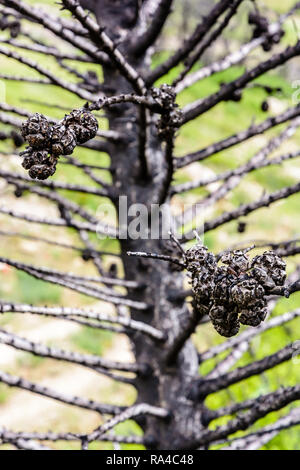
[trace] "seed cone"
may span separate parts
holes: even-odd
[[[247,254],[248,250],[236,250],[225,253],[220,260],[223,265],[218,265],[216,258],[208,249],[200,244],[197,244],[186,252],[185,257],[186,267],[191,279],[192,290],[194,295],[193,306],[199,315],[208,314],[215,329],[222,336],[229,337],[237,334],[241,324],[256,327],[267,317],[267,296],[269,291],[276,286],[283,286],[286,278],[286,264],[276,253],[269,251],[250,260]]]
[[[90,112],[86,111],[75,110],[65,117],[64,122],[65,126],[72,130],[76,137],[78,143],[81,144],[86,142],[96,136],[98,129],[98,124],[97,120]]]
[[[58,125],[53,126],[53,130],[52,135],[50,147],[50,153],[55,156],[68,155],[72,154],[77,144],[76,136],[73,130],[63,125],[58,124]]]
[[[95,117],[88,110],[75,110],[66,116],[62,121],[55,125],[51,125],[44,115],[37,113],[32,116],[22,124],[22,135],[29,145],[24,155],[24,159],[22,165],[26,170],[29,170],[29,176],[34,179],[46,179],[55,173],[58,157],[62,155],[71,155],[78,144],[81,144],[96,136],[98,128],[98,123]]]
[[[33,179],[45,180],[46,179],[54,174],[56,170],[57,159],[55,157],[48,155],[48,151],[30,151],[25,157],[23,161],[22,166],[27,170],[29,170],[29,176]]]
[[[37,113],[32,116],[26,121],[22,125],[21,132],[23,137],[33,149],[41,150],[46,149],[49,145],[51,139],[52,133],[52,129],[50,124],[46,117],[41,114]]]

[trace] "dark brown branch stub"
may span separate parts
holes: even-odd
[[[266,402],[256,402],[255,406],[244,414],[239,415],[234,419],[230,421],[226,424],[218,427],[214,430],[204,430],[194,442],[190,442],[186,448],[190,449],[197,448],[202,445],[225,438],[239,430],[245,430],[251,425],[271,412],[279,410],[292,402],[300,399],[300,386],[295,386],[288,389],[283,389],[282,393],[272,394]]]

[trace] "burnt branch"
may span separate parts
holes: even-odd
[[[108,414],[115,415],[119,414],[122,409],[121,407],[116,407],[111,405],[101,404],[91,400],[79,397],[75,397],[62,393],[56,391],[47,387],[31,382],[20,377],[14,376],[4,372],[0,371],[0,383],[3,383],[11,387],[14,387],[29,391],[30,392],[68,404],[88,410],[94,411],[101,414]]]
[[[94,96],[88,92],[83,90],[72,83],[68,83],[54,75],[49,70],[42,67],[37,63],[21,55],[2,46],[0,46],[0,54],[4,55],[17,61],[33,69],[50,80],[50,82],[76,95],[80,98],[87,100],[92,100]]]
[[[199,69],[199,70],[186,76],[186,73],[183,73],[181,79],[176,80],[176,92],[178,93],[191,86],[195,83],[214,74],[228,69],[232,66],[243,62],[249,55],[252,51],[260,46],[262,46],[268,41],[268,37],[276,35],[281,29],[283,23],[297,11],[300,7],[299,1],[291,10],[280,17],[278,22],[272,23],[267,25],[267,31],[251,40],[251,41],[242,45],[238,50],[231,53],[225,57]],[[213,31],[212,35],[203,41],[203,45],[204,49],[210,45],[211,40],[215,39]],[[227,16],[218,28],[226,27],[226,18],[230,18],[230,11]],[[199,52],[202,53],[201,49],[202,45],[200,43],[199,48]],[[187,72],[191,69],[187,66]],[[197,61],[197,56],[195,53],[195,58]]]
[[[111,39],[104,31],[102,27],[94,21],[91,17],[87,16],[77,0],[62,0],[64,5],[71,11],[80,22],[84,28],[88,30],[91,38],[95,41],[95,43],[100,45],[109,56],[112,61],[126,78],[133,86],[136,92],[144,93],[144,82],[135,69],[130,65]]]
[[[234,91],[242,89],[250,82],[267,72],[283,64],[293,58],[298,56],[300,51],[300,41],[298,41],[294,47],[290,46],[280,53],[273,56],[269,59],[263,62],[237,79],[221,87],[220,91],[199,102],[192,103],[191,105],[187,105],[185,109],[183,109],[183,118],[182,123],[184,124],[209,110],[222,101],[230,97]]]
[[[199,357],[200,362],[210,359],[227,350],[235,347],[244,342],[248,342],[256,336],[270,329],[275,328],[291,321],[300,316],[300,310],[298,309],[293,311],[292,311],[273,318],[267,322],[262,324],[258,328],[254,329],[248,329],[242,333],[237,336],[230,339],[200,354]]]
[[[0,440],[11,443],[20,440],[24,442],[34,440],[53,442],[62,441],[81,441],[81,436],[75,434],[70,432],[61,433],[49,432],[15,432],[1,428],[0,433]],[[106,435],[101,436],[100,441],[103,442],[111,442],[131,444],[137,444],[142,445],[144,444],[144,440],[138,436],[128,436],[116,435],[111,433],[107,433]]]
[[[186,76],[190,71],[195,63],[200,59],[203,54],[222,33],[223,31],[228,25],[230,21],[237,12],[238,9],[243,0],[235,0],[230,7],[228,12],[225,17],[209,36],[206,36],[202,42],[197,46],[193,52],[192,56],[187,59],[186,61],[184,70],[182,71],[173,83],[173,87],[174,86],[183,81]]]
[[[118,424],[141,415],[147,415],[162,419],[166,419],[169,418],[169,412],[164,409],[151,406],[150,405],[141,403],[130,408],[121,413],[105,423],[91,433],[87,435],[87,440],[90,442],[97,440],[104,434],[109,431]]]
[[[206,431],[202,432],[198,440],[189,445],[189,450],[200,446],[226,437],[240,430],[245,430],[254,423],[271,412],[279,410],[296,400],[300,399],[300,386],[296,386],[284,391],[281,393],[277,393],[276,396],[272,396],[270,400],[265,402],[259,403],[249,411],[226,424],[226,425],[217,427],[215,431]]]
[[[172,6],[173,0],[159,0],[159,2],[154,13],[152,14],[151,22],[144,33],[140,35],[134,37],[130,48],[130,52],[136,56],[138,56],[145,52],[149,47],[153,45],[157,38],[160,34],[163,27],[170,13]]]
[[[202,39],[208,32],[212,27],[217,19],[228,9],[231,3],[231,0],[221,0],[214,6],[208,15],[204,17],[202,22],[198,24],[193,33],[189,38],[187,38],[182,47],[180,47],[176,53],[155,69],[151,72],[150,72],[146,78],[146,83],[149,85],[153,84],[156,80],[164,75],[171,69],[175,67],[182,61],[186,59],[187,55],[191,53],[194,48]]]
[[[96,356],[80,354],[76,352],[67,351],[56,348],[49,347],[43,344],[33,342],[26,339],[0,329],[0,343],[8,345],[16,349],[28,352],[41,357],[45,357],[60,360],[88,367],[94,370],[103,369],[109,369],[136,373],[140,373],[139,369],[135,364],[121,363],[104,359]]]
[[[89,284],[84,283],[82,278],[78,278],[73,275],[69,276],[63,273],[47,268],[36,267],[1,257],[1,262],[2,262],[25,272],[30,275],[38,279],[62,286],[94,298],[118,305],[123,305],[141,310],[147,310],[149,306],[145,303],[135,301],[121,297],[115,293],[111,294],[101,293],[101,291],[88,283]]]
[[[293,186],[282,189],[272,193],[265,195],[260,199],[251,203],[242,205],[236,209],[230,212],[226,212],[211,221],[209,221],[204,224],[204,229],[206,233],[214,229],[231,221],[247,215],[263,207],[267,207],[278,200],[285,199],[300,191],[300,184],[298,183]],[[184,238],[189,240],[194,237],[192,232],[189,232],[185,234]]]
[[[162,332],[155,328],[142,322],[135,321],[128,317],[112,316],[88,310],[74,309],[66,307],[58,308],[60,307],[36,307],[28,305],[7,303],[0,303],[0,309],[1,313],[7,313],[7,312],[36,314],[41,315],[66,318],[73,317],[77,317],[95,320],[108,323],[121,325],[132,330],[141,332],[158,341],[163,341],[165,338]]]
[[[257,431],[242,437],[229,441],[227,447],[223,448],[223,450],[256,450],[260,449],[263,445],[267,443],[276,436],[279,432],[284,430],[289,429],[300,424],[300,411],[298,407],[289,413],[285,416],[277,420],[274,424],[264,427]]]
[[[194,396],[198,399],[208,396],[208,395],[216,392],[255,375],[261,374],[261,373],[287,361],[299,354],[299,345],[292,343],[279,351],[258,361],[253,362],[246,366],[238,368],[231,372],[209,380],[203,383],[201,379],[196,386],[197,391]]]
[[[41,12],[40,9],[30,7],[24,2],[13,0],[4,0],[4,4],[7,5],[28,18],[42,25],[60,38],[69,43],[89,56],[97,63],[103,64],[105,63],[109,65],[110,61],[106,54],[99,51],[97,47],[92,44],[91,42],[77,34],[78,30],[73,21],[71,24],[57,18],[53,18],[46,13],[45,11]],[[85,31],[80,28],[80,32]]]
[[[197,161],[201,161],[217,153],[232,147],[240,143],[242,143],[255,136],[262,134],[271,129],[290,120],[299,116],[300,112],[300,105],[288,109],[288,110],[277,116],[268,118],[260,124],[256,125],[252,125],[247,129],[209,146],[195,153],[176,159],[175,163],[178,169]]]
[[[186,183],[172,187],[170,191],[174,194],[189,191],[193,189],[202,187],[220,181],[227,181],[234,177],[238,177],[240,178],[256,170],[275,165],[279,165],[283,162],[291,159],[296,158],[300,155],[300,151],[297,151],[275,157],[271,159],[267,159],[268,154],[272,153],[275,149],[281,145],[285,140],[290,138],[295,133],[297,128],[300,124],[299,118],[296,118],[282,133],[269,141],[267,145],[246,163],[233,170],[229,170],[215,176],[203,180]]]

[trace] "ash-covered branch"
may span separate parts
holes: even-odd
[[[6,313],[10,312],[19,313],[25,313],[43,315],[47,316],[68,318],[71,317],[78,317],[86,319],[90,319],[112,324],[119,324],[131,330],[140,332],[156,340],[161,341],[165,339],[164,333],[150,325],[134,320],[129,317],[111,316],[91,310],[87,310],[64,307],[39,307],[23,304],[6,303],[0,302],[0,313]]]
[[[37,279],[49,282],[78,292],[93,298],[95,298],[117,305],[123,305],[134,308],[138,310],[146,310],[150,307],[145,303],[136,301],[121,297],[115,294],[114,295],[101,293],[99,290],[92,286],[82,282],[78,282],[76,277],[67,275],[51,269],[38,267],[33,266],[8,259],[9,258],[0,257],[1,262],[9,265],[23,271]]]
[[[205,376],[205,379],[208,380],[216,378],[220,375],[223,375],[235,365],[249,348],[249,343],[246,341],[240,343],[226,356],[227,357],[217,364],[217,365],[210,373]]]
[[[87,435],[88,442],[92,442],[99,439],[103,435],[109,431],[118,424],[133,418],[143,415],[147,415],[162,419],[168,419],[170,415],[168,411],[162,408],[152,406],[147,404],[142,403],[128,408],[123,412],[116,416],[99,427],[91,433]]]
[[[39,73],[45,77],[53,84],[74,94],[80,98],[86,100],[94,100],[95,96],[77,85],[70,82],[67,82],[45,68],[41,66],[36,62],[24,56],[22,56],[16,52],[4,47],[0,45],[0,54],[7,56],[5,57],[11,58],[31,68]]]
[[[24,42],[24,43],[14,39],[10,39],[8,40],[1,40],[1,43],[7,44],[13,46],[17,48],[39,53],[48,56],[52,56],[60,60],[71,60],[73,61],[91,64],[95,62],[92,59],[83,55],[77,55],[59,51],[56,47],[48,47],[44,45],[36,43],[29,44]]]
[[[271,400],[262,403],[258,402],[256,404],[253,408],[244,414],[240,415],[233,420],[222,426],[217,427],[214,431],[206,430],[201,432],[199,438],[193,442],[190,442],[186,448],[193,449],[217,440],[222,439],[240,430],[244,430],[251,426],[251,425],[271,412],[279,410],[286,406],[292,402],[300,399],[300,386],[296,386],[285,390],[283,392],[271,397]]]
[[[172,85],[176,87],[177,84],[183,81],[186,76],[190,71],[195,63],[200,59],[203,54],[212,44],[217,38],[219,38],[224,30],[228,25],[230,21],[235,15],[239,7],[243,0],[235,0],[230,7],[228,12],[220,23],[213,31],[210,35],[206,36],[195,49],[191,55],[191,56],[187,58],[184,69],[174,81]]]
[[[263,32],[257,37],[253,38],[250,42],[241,45],[239,49],[229,54],[224,58],[215,61],[186,76],[183,72],[181,80],[177,79],[176,92],[179,93],[197,82],[213,75],[213,74],[221,72],[228,69],[234,65],[242,63],[253,50],[260,46],[263,46],[269,39],[269,37],[273,37],[280,32],[283,24],[286,20],[294,14],[296,10],[300,8],[299,2],[293,6],[290,11],[280,16],[279,21],[267,25],[267,30]],[[210,45],[211,39],[214,40],[214,33],[203,41],[204,42],[199,44],[199,50],[194,55],[196,59],[198,53],[202,53],[202,48],[204,45],[204,49]],[[218,28],[226,27],[226,18],[230,16],[230,10]],[[189,71],[191,67],[187,66],[187,71]]]
[[[210,221],[204,223],[204,230],[206,233],[231,221],[236,220],[241,217],[245,216],[263,207],[267,207],[275,202],[289,197],[296,194],[300,191],[300,183],[295,184],[295,185],[281,189],[272,193],[264,195],[258,200],[251,203],[242,205],[235,209],[229,212],[225,212],[218,217]],[[189,232],[184,234],[184,239],[189,240],[193,238],[193,232]]]
[[[133,86],[136,92],[144,93],[145,89],[143,80],[135,69],[131,66],[112,40],[106,33],[103,28],[88,15],[84,11],[77,0],[62,0],[62,1],[66,8],[70,10],[81,23],[83,27],[89,31],[91,39],[98,45],[102,46],[104,50],[119,70]]]
[[[35,215],[23,213],[4,206],[0,206],[0,213],[8,215],[17,219],[20,219],[30,223],[34,223],[39,224],[51,226],[62,227],[67,228],[65,227],[70,227],[76,230],[86,230],[93,233],[97,233],[97,226],[86,222],[81,222],[74,219],[70,220],[68,223],[62,218],[54,218],[35,216]]]
[[[193,189],[205,186],[220,181],[227,181],[234,177],[240,177],[236,180],[236,185],[240,180],[240,178],[256,170],[275,165],[279,165],[285,161],[296,158],[300,155],[300,151],[297,151],[277,156],[272,159],[267,159],[268,155],[270,154],[286,140],[292,137],[300,125],[300,118],[295,118],[290,124],[281,134],[269,140],[269,142],[256,154],[247,162],[233,170],[228,170],[224,172],[206,179],[204,180],[190,182],[175,186],[171,188],[171,193],[174,194],[189,191]]]
[[[110,405],[105,404],[101,404],[89,399],[79,397],[75,397],[64,393],[58,392],[48,387],[34,383],[20,377],[16,376],[0,371],[0,383],[3,383],[9,386],[18,388],[49,398],[56,400],[63,403],[71,405],[88,410],[94,411],[101,414],[105,414],[118,415],[122,411],[121,407]]]
[[[250,329],[250,328],[236,336],[218,345],[213,347],[199,355],[200,362],[208,360],[229,349],[233,349],[242,343],[251,341],[255,337],[264,332],[277,327],[285,324],[295,319],[300,317],[300,309],[296,309],[296,310],[279,315],[264,323],[255,329]]]
[[[77,434],[69,432],[39,432],[35,431],[31,432],[16,432],[6,429],[0,429],[0,439],[4,442],[14,442],[18,440],[25,441],[29,441],[33,440],[54,442],[61,441],[80,441],[81,436]],[[116,435],[112,433],[108,433],[105,435],[101,436],[100,440],[103,442],[112,442],[130,444],[134,444],[143,445],[144,441],[142,437],[136,435],[128,436]]]
[[[56,348],[50,347],[40,343],[36,343],[14,334],[9,333],[2,329],[0,329],[0,343],[5,344],[19,350],[31,353],[40,357],[45,357],[64,361],[88,367],[97,371],[98,368],[105,369],[109,369],[130,372],[139,373],[139,367],[133,363],[121,363],[95,356],[85,354],[81,354],[77,352],[68,351]]]
[[[257,450],[270,441],[280,432],[291,428],[300,424],[300,409],[296,408],[289,413],[285,416],[279,419],[273,424],[264,427],[254,432],[227,442],[229,445],[221,449],[224,450]]]
[[[108,196],[109,194],[106,189],[101,189],[96,187],[94,188],[90,186],[79,185],[75,184],[56,181],[49,181],[35,180],[34,182],[36,186],[39,186],[55,190],[67,190],[67,191],[83,193],[97,196],[104,197]],[[2,170],[0,170],[0,176],[4,179],[14,180],[19,181],[23,181],[27,183],[32,183],[33,181],[31,178],[18,173],[14,173]]]
[[[63,20],[56,17],[55,18],[50,16],[43,10],[29,6],[24,2],[20,0],[3,0],[4,4],[19,12],[27,18],[41,25],[52,32],[58,37],[70,44],[72,44],[75,48],[80,50],[93,59],[96,63],[105,64],[109,64],[110,60],[106,54],[98,50],[98,48],[92,44],[92,42],[81,36],[78,32],[84,32],[81,27],[79,31],[75,22],[70,23],[66,20]]]

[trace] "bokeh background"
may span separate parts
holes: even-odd
[[[280,92],[268,97],[263,89],[251,88],[246,90],[240,103],[229,102],[220,104],[205,115],[184,127],[177,140],[177,156],[184,155],[245,128],[255,119],[256,124],[271,115],[280,113],[292,103],[295,81],[300,79],[300,58],[260,78],[259,83],[280,88]],[[134,402],[136,392],[129,386],[119,384],[90,370],[48,359],[42,359],[0,344],[0,368],[8,372],[71,394],[92,398],[98,401],[123,405]],[[133,360],[130,345],[125,337],[108,332],[82,327],[74,323],[28,315],[1,314],[0,326],[29,339],[56,346],[128,361]],[[90,431],[99,424],[100,417],[94,412],[82,410],[22,391],[11,389],[0,382],[0,425],[12,430],[67,431],[75,432]],[[75,235],[71,230],[33,225],[1,214],[0,221],[0,255],[27,262],[39,264],[83,275],[94,275],[95,271],[91,262],[84,262],[77,253],[30,240],[3,235],[1,231],[15,231],[79,245]],[[247,218],[246,232],[238,233],[236,221],[207,234],[205,241],[210,250],[217,252],[237,243],[250,243],[254,239],[279,241],[300,237],[299,209],[300,195],[295,195],[285,201],[278,202],[270,208],[260,210]],[[57,305],[83,307],[95,307],[104,312],[112,311],[107,304],[93,301],[82,295],[37,280],[4,264],[0,264],[0,299],[40,305]],[[0,82],[1,101],[61,119],[67,111],[80,106],[82,102],[71,94],[53,86],[35,85],[13,81]],[[257,198],[265,191],[274,191],[298,181],[300,176],[300,161],[295,159],[281,166],[259,170],[248,175],[234,191],[214,207],[213,214],[217,214]],[[287,386],[300,382],[300,366],[295,362],[281,365],[259,377],[254,377],[208,398],[207,404],[213,408],[269,392],[282,385]],[[173,16],[168,23],[154,59],[155,65],[177,47],[201,16],[211,5],[211,1],[177,0]],[[234,168],[246,161],[281,128],[210,158],[205,164],[195,163],[176,174],[176,183]],[[253,342],[250,348],[236,366],[240,366],[270,354],[300,337],[300,320],[296,319],[287,325],[267,332]],[[251,2],[246,2],[223,36],[206,54],[202,63],[195,64],[197,68],[239,47],[251,34],[247,27],[247,15]],[[0,204],[25,212],[33,212],[38,215],[56,216],[55,207],[31,194],[16,199],[12,188],[0,179]],[[237,66],[194,85],[178,97],[179,104],[183,105],[218,90],[220,83],[229,81],[240,74],[244,67]],[[266,445],[266,449],[299,449],[300,427],[281,433]],[[24,173],[12,142],[0,143],[0,168]],[[201,351],[224,340],[207,324],[198,330],[193,339]],[[65,165],[60,165],[53,179],[81,184],[94,184],[78,170]],[[38,77],[37,73],[0,55],[0,73],[22,76]],[[295,0],[266,0],[257,4],[274,19],[293,5]],[[82,162],[109,167],[109,159],[106,154],[77,148],[74,155]],[[60,69],[53,58],[23,51],[24,55],[33,58],[60,76],[74,82],[74,76]],[[174,209],[178,210],[214,189],[214,185],[173,198]],[[300,34],[300,16],[296,14],[286,23],[284,43],[295,41]],[[289,299],[281,299],[271,315],[277,315],[300,306],[300,294],[295,294]],[[108,202],[97,197],[71,193],[71,198],[94,212],[101,202]],[[300,131],[275,153],[280,154],[300,149]],[[28,23],[27,27],[36,36],[55,46],[55,37]],[[134,422],[125,422],[115,430],[121,434],[142,433]],[[117,241],[94,239],[99,249],[118,252]],[[25,0],[29,3],[46,7],[49,13],[57,13],[59,8],[54,0],[37,1]],[[69,62],[83,72],[94,69],[101,81],[101,67]],[[260,421],[259,425],[272,423],[280,416],[286,413],[286,409]],[[247,62],[249,66],[265,54],[260,50],[254,50]],[[60,442],[50,445],[59,449],[76,449],[76,444]],[[201,366],[201,373],[207,373],[215,364],[215,359]],[[288,272],[292,271],[300,260],[300,256],[288,261]],[[113,449],[112,443],[92,444],[96,449]],[[98,171],[104,181],[111,182],[108,171]],[[117,259],[106,255],[104,263],[107,268]],[[159,83],[171,82],[178,70],[163,79]],[[266,113],[261,110],[261,102],[268,100],[269,109]],[[47,104],[58,104],[66,109],[55,109]],[[100,122],[102,128],[108,128],[103,118]],[[0,124],[0,130],[7,130],[7,126]],[[140,447],[123,445],[123,449]],[[213,423],[220,424],[228,418]],[[2,450],[10,446],[0,446]],[[70,198],[69,193],[61,192]]]

